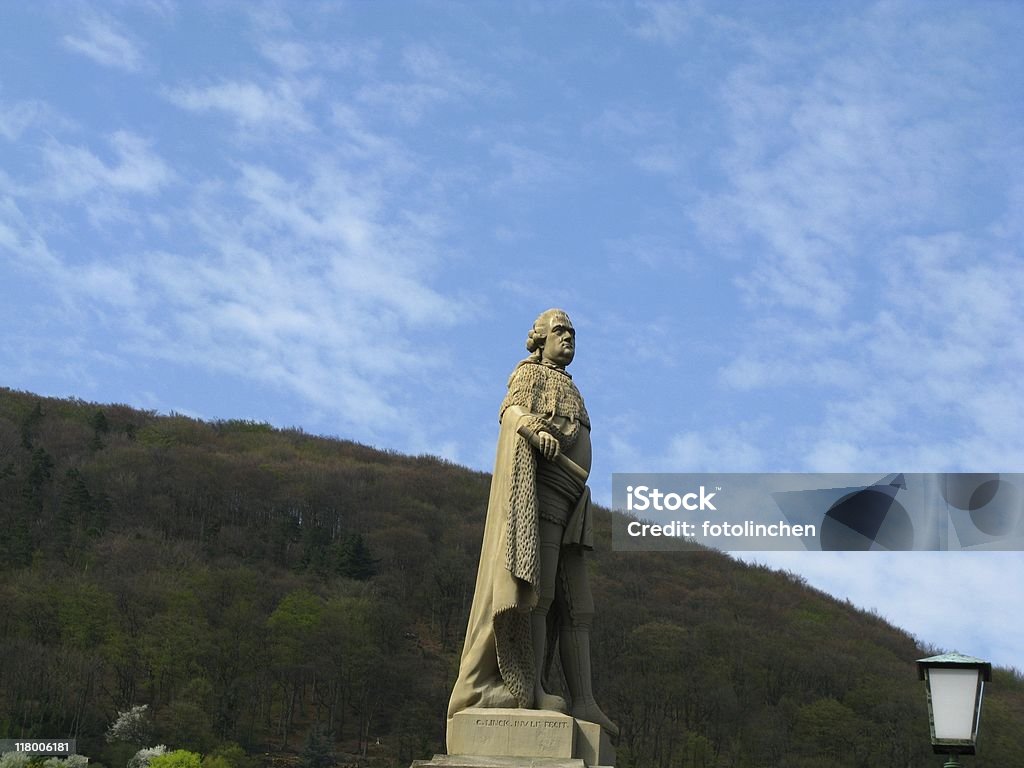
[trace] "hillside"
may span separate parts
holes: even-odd
[[[398,766],[443,749],[444,715],[467,617],[490,477],[429,457],[408,457],[253,422],[206,422],[113,406],[0,390],[0,738],[76,736],[80,752],[111,768],[120,768],[139,745],[162,744],[209,754],[236,746],[267,764],[297,765],[314,723],[332,735],[340,763]],[[599,613],[595,629],[596,689],[605,711],[623,727],[619,766],[700,766],[919,766],[940,764],[928,745],[924,695],[912,662],[934,652],[885,622],[815,590],[792,576],[737,562],[717,552],[620,554],[609,550],[610,512],[600,509],[598,547],[591,560]],[[1024,682],[1018,673],[997,669],[986,695],[980,752],[970,765],[994,767],[1024,763]],[[134,746],[104,739],[119,711],[148,704],[150,732]],[[236,748],[231,768],[249,765]]]

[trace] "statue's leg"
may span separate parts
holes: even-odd
[[[547,648],[547,617],[555,595],[559,560],[563,528],[558,524],[542,518],[539,522],[540,556],[540,586],[537,605],[533,610],[531,616],[531,627],[535,664],[534,708],[563,712],[567,710],[566,702],[561,697],[545,692],[543,685],[543,674]]]
[[[569,619],[562,624],[559,637],[560,656],[572,702],[571,714],[576,718],[597,723],[613,738],[618,737],[619,729],[603,712],[596,703],[592,688],[590,644],[590,634],[594,613],[594,606],[581,547],[568,546],[561,553],[561,582],[558,586],[558,597],[564,604]]]

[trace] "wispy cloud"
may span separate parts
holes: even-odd
[[[746,472],[779,470],[775,457],[768,454],[761,447],[766,432],[764,423],[746,422],[733,425],[716,427],[698,431],[686,430],[671,436],[665,446],[653,451],[621,430],[616,431],[611,440],[615,471],[632,471],[655,472]]]
[[[588,133],[600,136],[614,152],[626,154],[635,166],[649,173],[674,176],[684,170],[691,153],[681,146],[678,138],[681,132],[674,117],[667,110],[659,112],[630,105],[618,105],[606,109],[587,129]]]
[[[390,111],[405,123],[415,124],[431,109],[443,103],[461,100],[482,91],[482,85],[477,74],[435,48],[421,44],[408,46],[403,52],[401,60],[408,79],[379,82],[359,88],[357,98],[365,104]]]
[[[0,102],[0,136],[10,141],[17,141],[26,130],[38,124],[45,119],[56,118],[53,112],[44,102],[37,100],[29,100],[14,102]]]
[[[522,144],[505,141],[499,141],[491,147],[490,153],[496,164],[489,187],[492,194],[505,194],[512,190],[541,193],[549,191],[552,184],[566,181],[569,164],[565,160],[543,150]]]
[[[103,66],[118,68],[131,72],[139,70],[143,62],[143,57],[139,45],[131,34],[119,23],[111,18],[92,16],[84,19],[78,32],[63,36],[62,41],[65,48],[85,56]]]
[[[59,270],[61,262],[51,251],[43,237],[38,233],[13,196],[0,196],[0,247],[5,253],[9,262],[27,271],[38,271],[44,274],[51,274]]]
[[[43,158],[49,174],[43,183],[44,191],[63,199],[73,198],[104,188],[119,192],[152,195],[172,180],[174,173],[165,161],[150,148],[152,143],[128,131],[118,131],[107,138],[115,156],[114,162],[108,164],[87,148],[60,143],[55,140],[48,143],[43,150]]]
[[[373,130],[368,125],[369,120],[358,110],[347,104],[335,103],[331,110],[330,122],[338,133],[334,145],[339,154],[347,160],[372,164],[381,173],[401,176],[410,172],[414,164],[411,154],[397,139]]]
[[[639,234],[624,238],[617,238],[606,243],[606,249],[609,255],[609,265],[615,270],[622,273],[635,273],[639,265],[661,272],[668,270],[681,270],[692,269],[695,265],[695,257],[677,239],[661,234]]]
[[[711,431],[688,431],[677,435],[670,440],[666,465],[677,471],[721,471],[724,467],[731,471],[751,471],[764,466],[768,459],[760,447],[761,435],[743,435],[750,427],[728,428]]]
[[[363,77],[372,75],[380,54],[380,42],[372,39],[326,43],[320,41],[290,37],[276,32],[258,42],[259,52],[265,59],[290,76],[311,72],[324,73],[353,72]]]
[[[293,80],[279,79],[271,84],[263,84],[247,81],[223,81],[214,85],[198,86],[183,86],[167,89],[165,95],[172,103],[184,109],[197,112],[216,111],[224,113],[230,117],[241,127],[246,129],[263,128],[304,131],[309,131],[312,127],[311,119],[307,114],[304,102],[316,89],[315,84],[301,83]]]
[[[308,45],[294,40],[280,39],[263,41],[260,45],[260,50],[263,55],[279,67],[289,72],[299,72],[310,68],[314,63],[314,54]]]
[[[672,43],[676,41],[690,30],[694,18],[699,12],[699,5],[694,2],[684,2],[677,0],[643,0],[636,4],[642,19],[632,27],[632,31],[637,37],[662,43]]]

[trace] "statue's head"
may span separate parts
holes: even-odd
[[[572,362],[575,352],[575,330],[566,312],[560,309],[552,308],[541,313],[535,321],[532,328],[529,332],[526,344],[527,349],[538,362],[545,361],[559,367],[565,367]]]

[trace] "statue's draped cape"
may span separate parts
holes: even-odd
[[[561,415],[589,427],[589,417],[578,391],[565,371],[553,369],[529,359],[521,362],[510,378],[508,392],[501,408],[501,423],[474,596],[459,673],[449,704],[448,717],[466,708],[529,707],[534,686],[535,665],[530,628],[530,612],[536,604],[539,581],[538,518],[536,483],[536,453],[517,432],[524,425],[535,432],[545,430],[557,434],[545,416]],[[566,527],[566,543],[593,548],[589,509],[589,489],[585,489]]]

